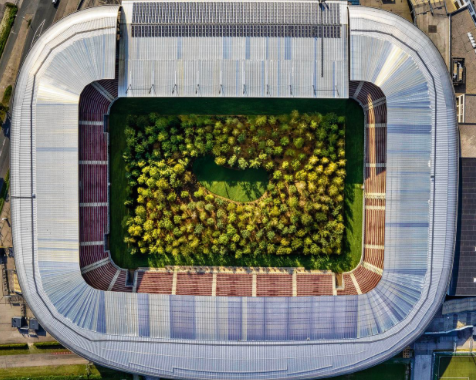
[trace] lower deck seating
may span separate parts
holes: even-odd
[[[289,297],[293,295],[293,282],[292,275],[288,274],[258,274],[256,277],[256,295],[259,297],[272,297],[287,296]]]
[[[330,274],[302,274],[296,276],[297,288],[297,296],[310,296],[333,295],[333,286],[334,276]]]
[[[364,251],[364,261],[378,268],[383,268],[384,260],[384,251],[383,249],[369,248],[365,248]]]
[[[101,207],[80,207],[80,242],[98,242],[104,240],[104,236],[107,231],[107,221],[108,217],[106,205]]]
[[[104,132],[104,125],[102,121],[93,123],[85,122],[80,122],[79,127],[79,154],[80,160],[89,161],[107,161],[107,140],[106,135]]]
[[[177,276],[176,295],[191,295],[212,296],[212,290],[213,274],[207,273],[178,273]]]
[[[337,295],[357,295],[358,293],[356,288],[355,287],[350,275],[350,274],[345,273],[347,274],[343,274],[343,289],[338,289],[337,291]]]
[[[80,264],[81,268],[91,265],[95,269],[85,268],[83,276],[88,284],[98,289],[126,292],[132,292],[132,287],[126,285],[127,271],[123,269],[118,270],[110,261],[103,261],[109,257],[103,243],[105,235],[108,231],[108,174],[106,162],[108,158],[107,153],[107,139],[102,122],[113,97],[117,97],[117,80],[99,81],[99,87],[103,88],[102,93],[91,84],[86,87],[81,95],[79,105],[79,162],[80,205]]]
[[[353,272],[362,293],[366,293],[373,289],[377,285],[381,278],[381,275],[378,274],[367,269],[360,265],[356,268],[354,272]]]
[[[173,277],[173,273],[160,272],[144,271],[139,271],[137,275],[137,292],[140,293],[170,294],[172,294]]]
[[[108,290],[110,285],[114,278],[118,269],[110,263],[106,264],[82,274],[88,284],[93,287],[100,290]]]
[[[84,163],[89,161],[82,161],[79,167],[80,189],[80,203],[93,203],[98,202],[107,204],[108,198],[108,169],[107,165],[90,164]]]
[[[127,277],[127,271],[122,269],[119,274],[111,290],[113,291],[122,292],[132,292],[132,287],[126,285]]]
[[[239,296],[252,297],[253,274],[230,274],[218,273],[216,281],[216,296]]]
[[[108,257],[108,253],[104,250],[104,246],[102,245],[82,246],[80,248],[80,267],[82,268],[93,263],[104,259]]]
[[[109,257],[103,246],[104,235],[108,232],[108,204],[107,139],[102,123],[112,98],[117,97],[117,80],[109,81],[105,80],[86,87],[80,99],[80,143],[79,161],[81,161],[80,172],[80,242],[92,245],[81,245],[80,256],[81,267],[92,265],[83,275],[90,285],[102,290],[123,291],[131,291],[131,287],[126,285],[127,271],[122,269],[118,270],[111,262],[100,262],[98,268],[93,264]],[[364,82],[350,82],[350,96],[355,98],[364,106],[366,126],[365,190],[370,196],[365,199],[365,210],[364,261],[378,268],[383,269],[385,213],[385,198],[380,195],[385,194],[386,132],[386,101],[383,92],[372,84]],[[216,274],[216,283],[212,282],[214,275],[210,273],[192,273],[178,272],[176,278],[176,294],[210,296],[215,292],[217,296],[253,296],[253,274],[221,273]],[[261,297],[300,296],[332,295],[334,276],[327,274],[297,274],[295,292],[293,292],[293,275],[282,273],[280,274],[256,274],[256,296]],[[138,271],[136,289],[140,293],[172,294],[174,283],[174,273]],[[380,281],[381,275],[360,265],[352,272],[363,294],[369,291]],[[358,293],[350,274],[346,272],[343,276],[344,289],[336,291],[338,295],[354,294]]]

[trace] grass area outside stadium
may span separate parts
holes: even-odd
[[[76,365],[39,366],[29,367],[19,367],[3,368],[0,372],[0,380],[78,380],[82,379],[99,380],[132,380],[133,376],[129,374],[109,369],[101,366],[86,364],[80,364]]]
[[[434,359],[433,380],[446,380],[457,379],[476,380],[476,355],[466,352],[461,352],[457,353],[436,353]]]
[[[365,370],[342,376],[331,378],[334,380],[410,380],[411,376],[411,359],[404,359],[400,357],[395,357],[383,363],[371,368]]]
[[[363,193],[361,187],[363,179],[364,129],[362,108],[353,100],[275,99],[210,99],[198,98],[171,99],[144,98],[140,99],[119,99],[112,107],[109,124],[110,140],[110,171],[111,189],[110,196],[111,230],[109,245],[113,259],[121,267],[134,269],[139,266],[160,267],[167,265],[210,265],[233,266],[266,266],[285,267],[298,266],[313,269],[328,269],[337,272],[349,271],[357,265],[361,257],[362,235],[362,211]],[[123,154],[126,146],[124,130],[127,125],[126,119],[129,114],[144,115],[154,112],[164,115],[182,115],[193,114],[216,115],[278,115],[290,112],[297,109],[300,113],[313,113],[318,112],[324,115],[331,112],[346,118],[346,133],[345,137],[346,163],[344,222],[346,228],[344,238],[343,251],[342,255],[288,255],[284,256],[268,255],[255,256],[249,255],[237,259],[230,255],[197,255],[185,257],[168,255],[130,255],[124,242],[124,230],[121,223],[129,210],[123,205],[127,195],[126,191],[127,183],[125,175]]]

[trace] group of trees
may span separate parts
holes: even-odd
[[[126,233],[125,241],[130,248],[131,253],[187,255],[204,254],[234,254],[237,258],[250,254],[274,254],[278,255],[299,254],[340,254],[344,230],[343,218],[345,165],[344,118],[331,114],[301,114],[294,110],[291,114],[276,116],[161,116],[157,114],[129,118],[125,134],[127,146],[123,156],[126,163],[126,174],[129,186],[126,206],[130,207],[129,216],[123,222]],[[212,195],[195,180],[191,165],[195,157],[213,155],[217,164],[239,169],[264,168],[269,172],[269,184],[263,197],[252,203],[237,203]]]

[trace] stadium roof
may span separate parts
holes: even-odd
[[[321,6],[312,1],[234,2],[154,2],[124,1],[119,56],[120,96],[216,96],[348,97],[348,81],[369,81],[382,89],[387,101],[387,175],[384,273],[376,287],[366,294],[351,296],[293,297],[207,297],[126,293],[96,290],[85,283],[79,269],[78,100],[84,87],[94,81],[115,77],[118,6],[93,8],[70,15],[46,31],[33,47],[23,65],[16,87],[11,136],[12,146],[12,220],[16,267],[25,299],[45,329],[67,347],[97,363],[125,371],[161,377],[202,379],[310,378],[325,377],[363,369],[389,358],[422,333],[441,303],[448,286],[454,249],[457,191],[458,153],[454,95],[448,71],[437,49],[420,30],[397,16],[378,10],[329,1]],[[227,32],[208,34],[208,25],[231,26]],[[328,35],[305,27],[314,25],[319,25],[332,26]],[[266,13],[272,32],[254,28],[263,24]],[[177,27],[183,24],[196,25],[195,32]],[[200,14],[202,18],[190,21],[189,16]],[[269,84],[270,94],[263,93]]]

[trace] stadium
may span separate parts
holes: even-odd
[[[420,30],[394,14],[335,1],[168,2],[124,0],[122,6],[97,7],[76,13],[56,23],[38,39],[25,60],[16,84],[11,133],[11,180],[12,224],[17,272],[26,301],[45,329],[66,347],[96,363],[120,370],[152,377],[201,379],[324,378],[361,370],[391,358],[421,334],[441,304],[448,287],[453,260],[457,207],[458,147],[454,92],[446,66],[434,45]],[[107,236],[110,226],[107,115],[116,99],[138,97],[187,98],[272,98],[355,99],[362,107],[365,117],[364,215],[362,257],[358,266],[343,275],[339,286],[334,273],[300,270],[225,271],[221,268],[139,269],[132,275],[111,261]]]

